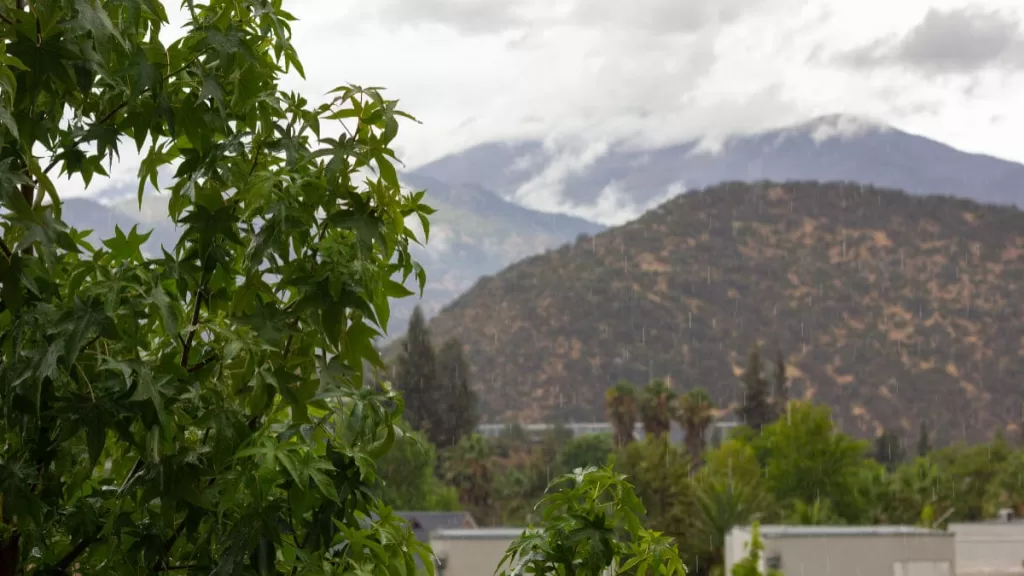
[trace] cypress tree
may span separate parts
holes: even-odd
[[[886,428],[876,440],[875,447],[875,460],[884,465],[891,471],[895,469],[899,463],[903,461],[905,456],[899,436],[895,433]]]
[[[405,417],[412,428],[423,431],[432,442],[437,431],[431,429],[440,419],[436,396],[438,385],[436,357],[421,309],[417,306],[411,316],[407,333],[402,344],[402,348],[396,362],[394,384],[397,390],[401,392],[405,403]]]
[[[456,339],[452,338],[445,342],[438,354],[437,358],[439,403],[441,420],[431,427],[437,431],[435,435],[435,444],[440,447],[456,445],[462,437],[472,434],[479,420],[478,399],[471,387],[469,369],[463,353],[463,345]]]
[[[919,436],[917,448],[917,455],[923,457],[930,453],[931,449],[930,443],[928,426],[926,421],[922,420],[920,423],[919,432]]]
[[[785,415],[789,399],[789,389],[785,358],[780,349],[776,355],[773,394],[773,403],[775,406],[775,414],[776,418],[780,418]]]
[[[775,420],[774,407],[769,396],[769,385],[763,375],[763,368],[759,348],[755,345],[748,358],[748,366],[742,377],[744,388],[744,400],[739,412],[745,424],[754,430],[759,432],[764,426]]]

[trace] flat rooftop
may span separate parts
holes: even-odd
[[[513,539],[517,538],[523,534],[526,528],[499,527],[497,528],[486,528],[466,529],[462,528],[454,529],[439,529],[431,532],[431,539]]]
[[[761,537],[770,538],[803,537],[855,536],[952,536],[952,534],[942,530],[927,529],[913,526],[894,525],[864,526],[808,526],[786,525],[763,525],[759,527]],[[743,530],[751,530],[748,526]]]

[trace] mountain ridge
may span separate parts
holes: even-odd
[[[849,181],[904,190],[913,194],[945,194],[971,198],[983,202],[1024,206],[1024,165],[992,156],[961,151],[954,146],[907,132],[868,117],[846,114],[833,114],[751,134],[726,137],[720,141],[697,138],[665,146],[643,147],[621,142],[610,142],[604,151],[550,147],[535,139],[484,143],[414,168],[414,172],[449,182],[472,182],[512,199],[558,171],[557,190],[566,204],[583,208],[597,203],[603,192],[614,191],[635,209],[620,220],[597,220],[616,225],[651,208],[676,191],[700,189],[727,181],[790,180]],[[562,170],[570,161],[579,161],[573,170]]]
[[[736,406],[742,390],[738,378],[750,347],[759,339],[769,352],[784,351],[793,381],[792,397],[824,402],[834,407],[837,421],[848,432],[871,437],[887,426],[913,433],[923,418],[945,441],[982,438],[998,429],[1015,430],[1021,421],[1024,327],[1013,321],[1024,311],[1024,212],[955,197],[921,196],[858,184],[803,182],[725,183],[678,197],[626,224],[544,254],[528,258],[478,283],[430,320],[434,338],[458,337],[464,343],[487,421],[532,421],[601,418],[604,390],[622,377],[638,383],[666,375],[678,385],[707,387],[719,404]]]

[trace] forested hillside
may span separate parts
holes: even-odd
[[[430,322],[436,339],[458,338],[465,344],[486,419],[519,418],[525,421],[604,419],[603,392],[620,378],[639,383],[666,376],[678,389],[703,385],[720,405],[736,405],[742,396],[739,379],[749,348],[759,341],[771,358],[782,350],[792,382],[791,396],[832,405],[838,425],[855,434],[872,437],[888,426],[911,432],[927,414],[940,441],[984,437],[997,428],[1013,429],[1021,418],[1024,327],[1019,321],[1024,303],[1024,214],[1013,208],[986,206],[965,200],[916,196],[854,184],[802,182],[745,184],[729,183],[681,196],[627,224],[520,263],[480,282]]]

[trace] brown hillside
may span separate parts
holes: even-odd
[[[786,354],[793,382],[791,396],[829,404],[843,429],[866,437],[885,426],[899,426],[911,440],[922,417],[942,441],[982,438],[999,429],[1013,430],[1020,421],[1024,379],[1024,212],[949,198],[919,197],[850,183],[725,184],[676,198],[633,222],[511,266],[495,276],[484,278],[429,323],[437,341],[456,335],[465,344],[487,420],[603,419],[603,392],[620,377],[642,384],[652,377],[669,377],[677,390],[700,384],[721,404],[735,403],[742,393],[738,375],[753,342],[759,339],[769,360],[779,348]]]

